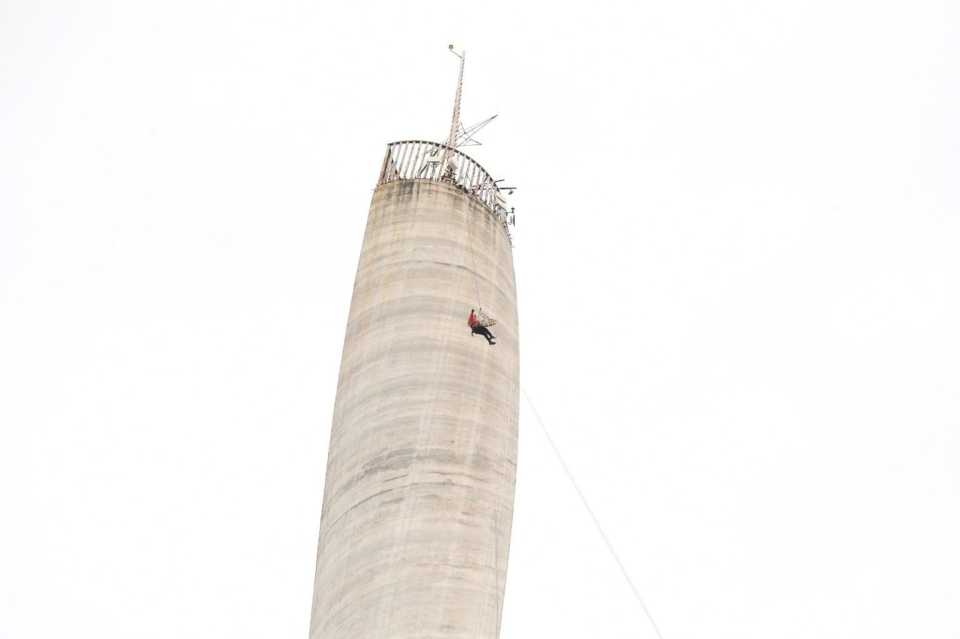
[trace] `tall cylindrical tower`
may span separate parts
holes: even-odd
[[[518,324],[512,250],[506,215],[496,183],[478,163],[448,145],[412,140],[389,144],[370,209],[351,302],[334,411],[324,494],[310,639],[497,639],[499,630],[513,510],[518,424]],[[466,322],[470,310],[481,306],[496,319],[494,345],[472,333]]]

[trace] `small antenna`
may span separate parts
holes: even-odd
[[[472,137],[478,131],[483,128],[495,119],[498,115],[494,115],[482,121],[468,127],[464,127],[461,122],[455,142],[455,149],[464,146],[480,146],[482,143]]]

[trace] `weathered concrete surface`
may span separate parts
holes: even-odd
[[[380,185],[373,195],[348,321],[330,441],[310,633],[310,639],[495,639],[498,635],[512,519],[518,418],[518,325],[512,251],[505,231],[483,205],[450,184],[409,180]],[[480,304],[497,319],[495,347],[471,333],[465,321],[470,309]]]

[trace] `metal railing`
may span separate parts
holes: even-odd
[[[509,225],[511,214],[505,207],[506,202],[496,182],[479,163],[458,150],[439,143],[419,140],[409,140],[388,143],[377,185],[403,180],[424,180],[449,183],[456,186],[483,204],[500,222],[510,238]]]

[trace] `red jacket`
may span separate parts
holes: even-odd
[[[468,318],[468,324],[471,328],[475,327],[478,323],[478,319],[474,313],[472,309],[471,312]]]

